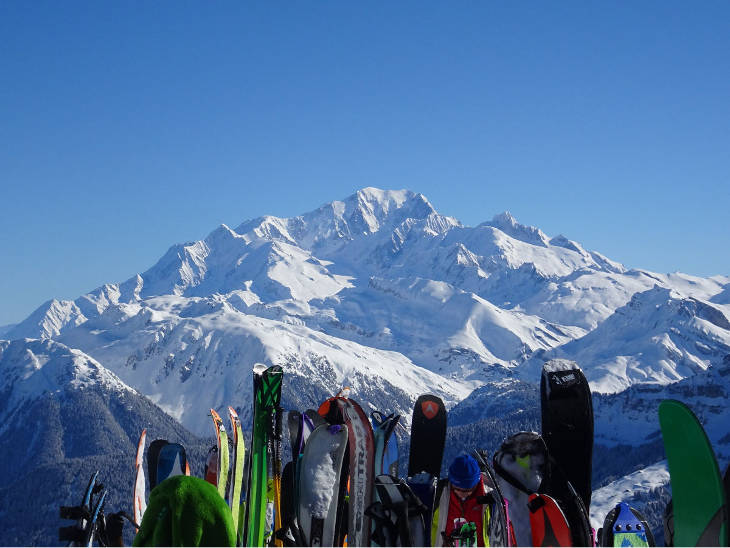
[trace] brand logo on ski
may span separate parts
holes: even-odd
[[[423,414],[426,418],[430,420],[434,418],[438,413],[439,408],[437,403],[432,400],[427,400],[421,403],[421,407]]]
[[[569,386],[573,384],[578,382],[578,378],[574,372],[555,372],[550,375],[550,380],[554,386]]]

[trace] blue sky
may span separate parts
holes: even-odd
[[[104,283],[121,281],[148,268],[173,244],[203,238],[220,223],[232,225],[263,214],[292,217],[364,187],[405,188],[424,193],[438,210],[473,226],[504,210],[551,235],[563,234],[630,267],[705,275],[730,274],[730,2],[627,2],[43,2],[0,2],[0,144],[0,325],[20,321],[46,299],[76,297]]]

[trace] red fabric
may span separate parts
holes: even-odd
[[[483,535],[483,505],[477,502],[478,497],[485,495],[485,488],[483,482],[481,478],[475,489],[467,499],[463,500],[457,496],[453,490],[450,490],[450,498],[445,531],[447,537],[455,530],[455,521],[464,519],[467,522],[475,522],[477,529],[477,546],[484,546]]]

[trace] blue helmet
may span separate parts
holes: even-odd
[[[449,468],[449,481],[456,487],[462,489],[471,489],[477,485],[481,478],[481,471],[477,462],[474,458],[469,455],[465,454],[457,457],[452,463]]]

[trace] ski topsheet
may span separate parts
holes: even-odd
[[[161,448],[168,444],[168,441],[163,439],[157,439],[152,441],[147,452],[147,462],[149,483],[151,491],[158,484],[157,475],[158,458]]]
[[[267,438],[270,432],[274,414],[280,403],[283,372],[281,366],[273,366],[269,368],[262,364],[256,364],[253,371],[254,387],[254,404],[253,429],[247,503],[247,546],[263,546],[267,535],[271,533],[266,527],[268,470],[267,455],[269,450]]]
[[[158,455],[156,477],[158,484],[170,477],[178,475],[189,475],[189,468],[187,462],[186,453],[184,447],[178,443],[168,443],[160,448]]]
[[[530,524],[532,535],[532,546],[538,547],[549,546],[569,547],[573,545],[571,531],[567,519],[555,499],[547,495],[534,493],[529,496],[528,506],[530,513]]]
[[[282,416],[283,412],[280,406],[283,371],[281,367],[276,366],[267,370],[264,374],[264,384],[271,383],[276,386],[273,393],[274,394],[267,432],[267,506],[273,514],[273,521],[267,513],[267,532],[275,532],[282,528],[281,496],[282,456]],[[274,545],[279,547],[283,546],[283,541],[275,536]]]
[[[671,481],[674,524],[674,546],[728,546],[728,514],[723,482],[713,449],[702,426],[692,411],[684,404],[675,400],[663,400],[659,406],[659,419]]]
[[[386,416],[377,411],[371,412],[371,418],[373,426],[375,451],[375,468],[374,473],[376,477],[385,474],[398,477],[398,443],[394,432],[399,423],[400,416],[393,414]]]
[[[208,482],[217,487],[218,483],[218,450],[217,445],[213,445],[209,450],[206,463],[205,474],[204,479]]]
[[[414,404],[412,419],[408,471],[408,485],[428,509],[426,524],[429,528],[435,502],[436,486],[440,474],[446,437],[447,417],[446,410],[442,400],[438,396],[426,394],[419,397]],[[431,538],[427,531],[427,538]]]
[[[228,437],[220,415],[214,409],[210,409],[210,413],[213,420],[217,438],[218,452],[217,488],[220,495],[225,500],[226,496],[229,467],[229,456]]]
[[[299,475],[297,517],[305,545],[312,546],[335,546],[339,535],[337,519],[342,484],[340,475],[348,441],[348,428],[344,425],[320,425],[311,434],[304,448]]]
[[[445,444],[447,419],[446,410],[442,400],[438,397],[433,395],[422,395],[417,400],[414,406],[411,430],[411,440],[408,469],[408,476],[411,477],[424,472],[434,477],[439,478]]]
[[[374,441],[372,428],[366,415],[358,403],[348,398],[340,397],[327,399],[320,407],[319,414],[326,417],[328,421],[347,425],[348,432],[349,464],[349,487],[347,541],[350,546],[368,546],[370,542],[371,527],[370,518],[366,514],[366,509],[371,505],[374,480]]]
[[[591,482],[594,424],[591,391],[585,376],[577,363],[568,360],[556,359],[544,364],[541,379],[542,435],[550,455],[558,464],[581,498],[585,507],[590,508],[592,488]]]
[[[146,437],[146,429],[143,429],[138,443],[135,461],[135,469],[136,473],[133,498],[133,516],[134,520],[137,524],[141,523],[143,515],[146,509],[146,495],[145,490],[146,486],[144,470],[144,452]]]
[[[234,408],[229,406],[229,413],[233,436],[233,445],[234,449],[231,479],[229,486],[228,499],[232,514],[234,527],[237,540],[242,532],[239,529],[239,517],[244,466],[245,451],[243,435],[240,420],[237,413]]]
[[[516,544],[511,533],[511,525],[509,519],[507,502],[503,495],[495,474],[489,463],[487,451],[478,449],[472,452],[472,455],[478,463],[483,476],[485,485],[493,490],[494,503],[491,505],[492,511],[490,515],[490,521],[488,529],[488,535],[491,546],[513,546]]]
[[[292,460],[295,461],[299,455],[303,454],[303,450],[307,440],[315,428],[324,422],[321,416],[316,411],[308,410],[304,414],[297,411],[290,411],[288,414],[288,424],[292,454]]]

